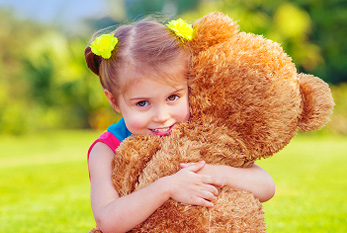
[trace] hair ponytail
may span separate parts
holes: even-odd
[[[88,45],[85,50],[85,57],[86,63],[89,69],[95,74],[99,76],[100,74],[99,69],[102,59],[101,57],[96,55],[92,52],[90,47]]]

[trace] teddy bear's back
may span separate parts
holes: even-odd
[[[296,133],[301,101],[299,82],[295,67],[291,60],[278,44],[260,36],[249,33],[239,33],[223,43],[217,44],[200,53],[192,58],[192,66],[188,82],[190,87],[191,123],[208,124],[212,127],[226,127],[231,131],[236,131],[239,136],[247,145],[255,159],[262,157],[267,157],[285,146]]]

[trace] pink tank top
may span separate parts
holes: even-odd
[[[131,132],[127,129],[125,123],[124,118],[121,118],[116,124],[110,125],[106,131],[100,135],[100,137],[93,142],[88,151],[88,153],[87,160],[89,165],[89,156],[92,149],[95,145],[96,143],[101,142],[105,144],[111,148],[114,153],[122,141],[126,138],[130,136],[131,136]]]

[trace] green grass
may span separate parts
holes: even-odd
[[[0,232],[46,232],[88,232],[95,224],[93,218],[89,200],[89,184],[86,153],[89,146],[99,133],[88,131],[64,131],[21,137],[0,136]],[[257,162],[274,177],[276,185],[276,196],[265,204],[265,216],[269,233],[302,232],[347,232],[347,137],[335,136],[299,135],[282,151],[271,158]]]
[[[257,163],[272,175],[276,185],[276,195],[269,201],[264,203],[265,209],[265,217],[267,224],[269,233],[304,232],[322,232],[347,233],[347,137],[337,136],[333,137],[313,135],[299,135],[284,149],[279,153],[270,158]]]
[[[95,224],[93,218],[89,198],[89,183],[87,163],[87,150],[92,141],[97,137],[98,133],[86,131],[70,132],[45,133],[28,137],[18,137],[1,136],[0,143],[0,232],[87,232],[93,228]]]

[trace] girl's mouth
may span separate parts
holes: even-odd
[[[151,132],[156,135],[160,136],[164,136],[169,134],[172,130],[175,125],[174,123],[173,125],[172,125],[168,127],[158,128],[154,129],[150,129]]]

